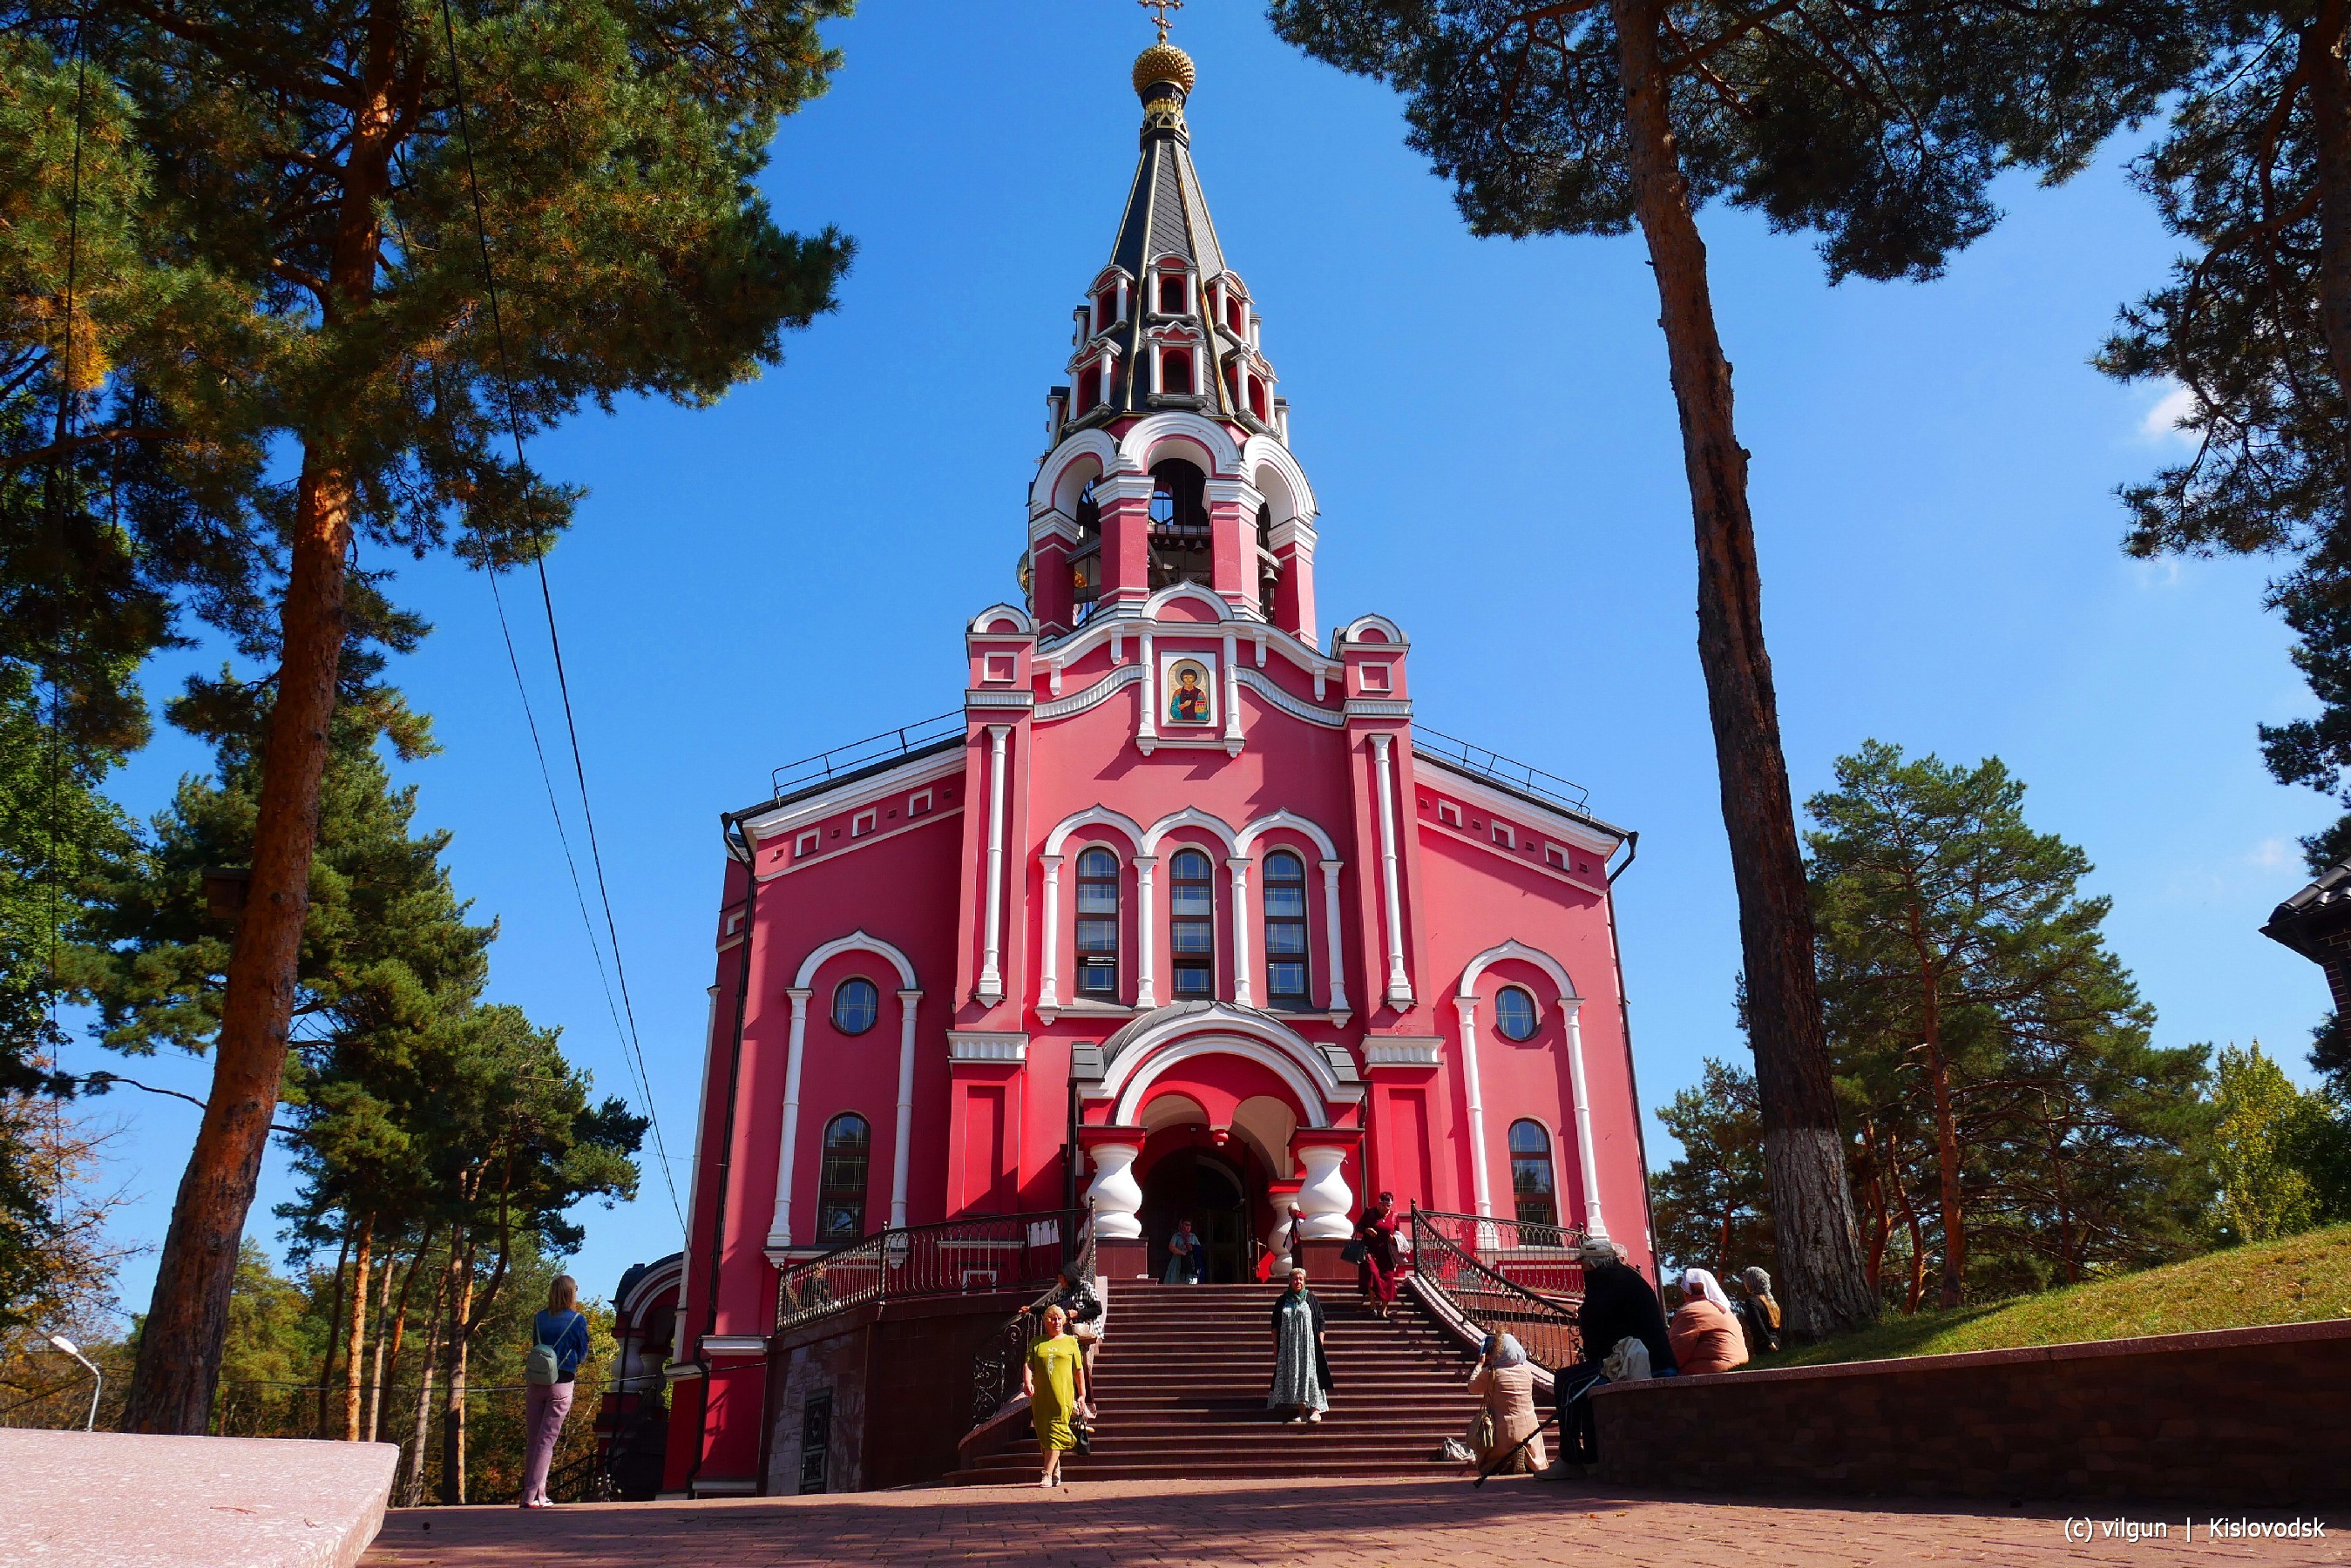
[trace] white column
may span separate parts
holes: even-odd
[[[1140,1152],[1139,1144],[1106,1143],[1093,1146],[1087,1151],[1096,1169],[1087,1193],[1092,1205],[1097,1238],[1133,1239],[1142,1236],[1142,1230],[1137,1216],[1144,1196],[1130,1169]]]
[[[1241,1006],[1254,1006],[1249,932],[1251,925],[1248,892],[1249,871],[1251,862],[1249,857],[1231,857],[1227,861],[1231,878],[1231,915],[1234,981],[1234,1001]]]
[[[1302,1234],[1305,1239],[1345,1240],[1353,1234],[1353,1195],[1340,1173],[1348,1151],[1343,1146],[1310,1145],[1298,1152],[1304,1171],[1296,1203],[1302,1215]]]
[[[1369,737],[1375,752],[1375,774],[1383,866],[1383,888],[1386,926],[1386,949],[1388,966],[1386,998],[1390,1005],[1401,1010],[1413,1005],[1413,992],[1405,966],[1391,745],[1393,735],[1377,732]]]
[[[889,1227],[902,1230],[907,1225],[907,1202],[914,1091],[917,1005],[925,992],[910,988],[897,992],[902,1007],[902,1025]]]
[[[1137,878],[1137,978],[1135,1007],[1147,1010],[1155,1007],[1155,901],[1154,887],[1156,856],[1138,855],[1134,857]]]
[[[1041,1009],[1058,1008],[1059,908],[1059,874],[1063,857],[1058,854],[1040,857],[1043,868],[1042,964],[1038,1006]]]
[[[1222,679],[1224,708],[1222,735],[1229,749],[1236,752],[1242,739],[1238,699],[1237,638],[1229,631],[1225,635]],[[1256,580],[1253,511],[1249,519],[1244,524],[1245,551],[1249,564],[1245,569],[1247,580],[1252,583]]]
[[[1343,862],[1334,857],[1319,861],[1323,876],[1323,905],[1327,955],[1329,1010],[1335,1012],[1350,1011],[1344,985],[1344,945],[1343,937],[1339,877]]]
[[[775,1205],[766,1245],[770,1249],[788,1249],[791,1244],[790,1208],[807,1010],[811,990],[795,987],[787,992],[792,1005]]]
[[[1140,747],[1147,756],[1156,744],[1156,673],[1153,634],[1146,630],[1139,636],[1141,679],[1139,683],[1141,711],[1138,737]]]
[[[987,874],[984,958],[977,992],[979,1001],[991,1005],[1001,1001],[1004,995],[1000,970],[1001,912],[1005,827],[1005,764],[1009,725],[990,725],[989,824]]]
[[[1607,1232],[1603,1216],[1596,1168],[1595,1146],[1585,1080],[1580,1026],[1580,1000],[1562,997],[1560,1003],[1564,1018],[1582,1189],[1585,1213],[1585,1230],[1590,1234],[1604,1236]]]
[[[1487,1147],[1478,1055],[1477,995],[1466,992],[1455,998],[1460,1020],[1461,1048],[1471,1145],[1473,1187],[1476,1212],[1483,1218],[1492,1215]]]

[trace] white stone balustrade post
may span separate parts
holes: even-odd
[[[1309,1240],[1347,1240],[1354,1231],[1351,1217],[1355,1199],[1341,1171],[1349,1150],[1344,1146],[1308,1144],[1298,1151],[1303,1172],[1296,1204],[1302,1215],[1302,1237]]]
[[[1143,1235],[1138,1217],[1144,1196],[1131,1168],[1141,1152],[1140,1143],[1106,1142],[1091,1146],[1087,1151],[1096,1169],[1087,1193],[1093,1213],[1097,1239],[1133,1240]]]

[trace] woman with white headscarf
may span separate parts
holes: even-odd
[[[1547,1468],[1548,1461],[1534,1401],[1534,1368],[1516,1337],[1506,1333],[1489,1336],[1479,1366],[1469,1381],[1467,1390],[1482,1400],[1482,1410],[1472,1429],[1479,1441],[1472,1444],[1479,1468],[1485,1469],[1508,1454],[1496,1473],[1537,1473]]]
[[[1667,1324],[1667,1334],[1680,1375],[1690,1376],[1726,1372],[1746,1363],[1749,1357],[1745,1338],[1727,1294],[1709,1271],[1692,1267],[1684,1271],[1680,1284],[1686,1299]]]

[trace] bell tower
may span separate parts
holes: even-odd
[[[1143,109],[1139,161],[1110,256],[1075,306],[1066,383],[1048,393],[1049,451],[1031,492],[1029,546],[1021,565],[1031,612],[1048,638],[1107,615],[1137,614],[1152,594],[1178,583],[1196,583],[1217,593],[1236,618],[1263,620],[1313,642],[1314,500],[1289,447],[1289,409],[1262,347],[1262,323],[1246,283],[1226,262],[1191,157],[1186,109],[1198,79],[1193,59],[1167,40],[1165,6],[1157,6],[1159,38],[1135,59],[1132,79]]]

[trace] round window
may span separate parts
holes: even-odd
[[[1497,996],[1495,1005],[1496,1027],[1504,1037],[1512,1041],[1525,1041],[1532,1036],[1537,1028],[1538,1014],[1535,1003],[1531,994],[1521,988],[1511,986],[1503,988]]]
[[[878,1014],[879,992],[873,982],[861,977],[845,981],[837,988],[832,1003],[831,1015],[835,1027],[843,1033],[853,1035],[864,1033],[874,1025]]]

